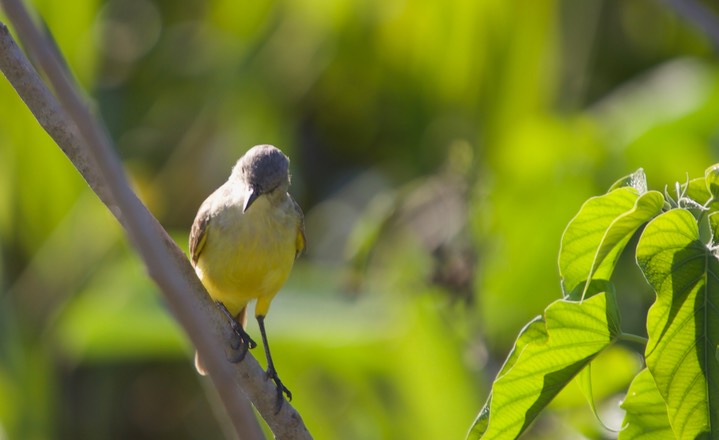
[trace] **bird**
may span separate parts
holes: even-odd
[[[277,391],[277,412],[279,412],[285,395],[291,400],[292,394],[279,378],[270,351],[264,322],[272,301],[287,279],[293,267],[295,259],[304,251],[306,243],[303,212],[298,204],[288,192],[290,184],[289,159],[281,150],[271,145],[256,145],[250,149],[236,162],[227,181],[213,192],[200,206],[191,228],[189,243],[191,262],[199,279],[219,308],[229,321],[236,338],[231,345],[239,353],[230,361],[241,362],[248,351],[257,345],[245,330],[248,302],[255,300],[255,317],[258,323],[267,363],[266,376],[275,383]],[[199,374],[205,374],[201,361],[196,352],[195,363]]]

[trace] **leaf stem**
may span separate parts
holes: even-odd
[[[648,341],[648,339],[644,337],[637,335],[629,333],[623,333],[622,331],[618,337],[619,340],[623,340],[624,341],[637,343],[643,345],[647,345]]]

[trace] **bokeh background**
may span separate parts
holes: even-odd
[[[523,325],[561,295],[556,263],[562,230],[586,199],[603,192],[617,179],[642,167],[655,190],[699,175],[719,158],[719,67],[712,42],[665,1],[414,0],[156,0],[37,0],[32,2],[67,59],[68,65],[106,123],[126,170],[143,201],[184,249],[197,206],[227,177],[234,162],[252,145],[271,142],[292,157],[292,193],[305,209],[308,247],[267,317],[269,336],[280,375],[295,395],[294,404],[317,439],[462,439],[486,398],[491,381]],[[211,388],[192,369],[192,350],[117,224],[3,79],[0,83],[0,439],[221,439],[227,432]],[[616,434],[600,427],[576,387],[569,387],[535,425],[525,438],[613,438]],[[594,387],[602,418],[612,428],[622,425],[617,403],[641,363],[636,347],[620,346],[598,359]],[[654,297],[627,254],[617,275],[624,330],[644,335],[643,315]]]

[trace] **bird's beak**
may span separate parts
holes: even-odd
[[[260,193],[260,192],[256,190],[253,187],[249,186],[245,194],[245,202],[243,208],[243,213],[247,211],[247,210],[254,201],[259,197]]]

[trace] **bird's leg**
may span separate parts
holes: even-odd
[[[275,384],[277,389],[276,414],[280,411],[283,401],[284,401],[283,394],[287,395],[288,400],[292,400],[292,394],[282,383],[275,369],[270,352],[270,350],[267,339],[264,323],[265,315],[258,315],[256,318],[258,322],[260,330],[267,361],[267,369],[266,373],[268,378],[272,379]]]
[[[227,318],[229,321],[232,329],[237,338],[231,345],[233,350],[239,350],[239,353],[237,357],[230,358],[229,360],[234,363],[242,361],[246,355],[247,351],[256,347],[256,343],[244,329],[242,323],[235,318],[221,301],[216,301],[215,303]]]

